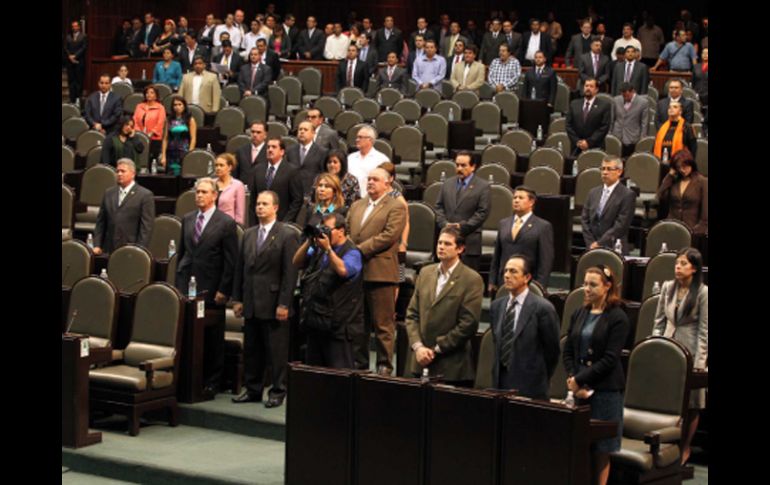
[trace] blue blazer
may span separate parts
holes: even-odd
[[[168,68],[169,69],[164,68],[164,61],[159,61],[155,67],[153,77],[153,83],[163,83],[177,89],[182,79],[182,72],[180,63],[176,60],[172,60]]]

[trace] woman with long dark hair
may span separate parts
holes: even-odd
[[[163,142],[161,160],[161,165],[166,167],[166,172],[175,175],[179,175],[181,171],[181,166],[182,160],[187,153],[195,148],[197,131],[197,127],[195,119],[191,114],[188,108],[186,100],[181,96],[177,95],[173,95],[171,109],[163,136]]]
[[[699,173],[697,164],[689,150],[685,148],[673,154],[671,161],[671,167],[668,174],[663,179],[657,193],[658,199],[662,205],[668,207],[668,217],[682,221],[686,224],[697,234],[708,234],[708,178]]]

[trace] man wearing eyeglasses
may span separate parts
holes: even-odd
[[[367,193],[366,189],[369,172],[378,167],[380,163],[390,161],[384,153],[380,152],[374,148],[374,142],[376,138],[376,131],[370,126],[366,125],[359,129],[356,138],[356,146],[358,150],[348,156],[348,171],[359,180],[360,194],[362,198],[366,197]]]
[[[337,132],[324,123],[324,118],[321,111],[317,108],[313,108],[308,110],[306,119],[312,123],[314,128],[315,134],[313,142],[329,151],[338,149],[339,145]]]
[[[601,170],[601,176],[603,184],[590,190],[582,211],[582,232],[587,249],[594,249],[598,247],[614,248],[615,243],[619,238],[623,247],[622,252],[625,256],[629,252],[628,235],[630,224],[634,215],[636,194],[619,182],[623,172],[623,163],[619,157],[608,157],[602,161]]]

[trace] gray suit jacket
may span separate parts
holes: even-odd
[[[94,237],[95,247],[99,247],[105,252],[109,253],[128,243],[135,243],[145,247],[149,245],[155,217],[154,193],[136,183],[125,197],[122,204],[118,207],[119,189],[117,185],[106,190],[98,213]]]
[[[649,68],[639,61],[635,61],[633,67],[630,79],[630,83],[633,85],[637,94],[647,94],[649,82]],[[613,68],[611,88],[611,94],[615,96],[620,94],[620,87],[624,81],[626,61],[621,62],[616,62]]]
[[[528,257],[532,264],[531,273],[534,279],[546,287],[554,261],[554,243],[553,228],[550,222],[538,217],[533,213],[518,232],[515,242],[512,238],[512,231],[514,220],[514,216],[502,219],[498,225],[499,231],[495,241],[495,248],[490,268],[489,282],[499,287],[503,285],[503,270],[508,259],[514,254],[522,254]]]
[[[675,280],[670,280],[663,283],[657,308],[655,318],[654,334],[674,338],[685,346],[692,355],[694,368],[705,369],[708,355],[708,285],[700,285],[693,309],[688,316],[683,314],[684,305],[676,306]]]
[[[317,135],[315,143],[329,151],[338,149],[339,147],[338,135],[336,131],[327,125],[323,123],[317,130]],[[325,172],[325,163],[323,168]]]
[[[582,60],[578,68],[579,72],[579,78],[577,86],[579,92],[582,92],[583,86],[586,79],[590,77],[596,78],[600,86],[609,81],[610,75],[610,58],[600,53],[598,64],[598,70],[594,72],[592,53],[589,52],[582,55],[580,59]]]
[[[465,253],[469,255],[480,255],[482,242],[482,226],[490,210],[490,190],[488,182],[474,175],[469,184],[460,194],[459,200],[457,196],[457,176],[451,177],[443,184],[435,207],[437,225],[440,231],[449,223],[460,223],[460,231],[466,241]]]
[[[579,70],[583,61],[582,56],[586,53],[590,53],[590,47],[588,51],[584,51],[583,48],[582,33],[578,33],[571,36],[570,41],[565,54],[565,58],[568,66],[572,65]],[[570,58],[573,62],[569,63]]]
[[[624,106],[624,100],[622,95],[618,95],[613,98],[613,120],[611,134],[616,137],[625,145],[631,145],[636,143],[647,133],[648,123],[648,102],[641,95],[636,95],[633,100],[630,107],[627,111]]]
[[[244,317],[268,320],[274,320],[277,305],[288,307],[291,315],[293,295],[297,280],[297,270],[292,263],[293,256],[299,246],[298,234],[280,221],[276,221],[266,238],[260,251],[257,251],[257,244],[259,225],[250,228],[245,232],[235,266],[233,286],[233,300],[244,303]]]
[[[304,159],[304,163],[300,163],[300,144],[298,143],[290,147],[286,152],[286,160],[298,169],[302,184],[302,195],[309,195],[312,190],[313,183],[317,175],[326,171],[325,166],[328,150],[316,143],[312,143],[310,148]]]
[[[623,254],[629,254],[628,235],[630,225],[634,215],[636,194],[619,182],[609,197],[601,214],[597,214],[604,186],[601,185],[590,190],[583,208],[581,217],[582,221],[582,230],[585,243],[587,248],[595,241],[601,246],[613,249],[616,239],[620,239],[623,245]]]
[[[517,389],[521,396],[539,399],[546,399],[550,380],[558,363],[560,350],[559,341],[559,320],[553,305],[547,300],[529,291],[523,305],[519,310],[519,316],[513,336],[513,346],[511,360],[508,366],[507,378],[502,379],[501,362],[503,331],[505,325],[513,325],[512,321],[506,319],[506,308],[510,294],[493,301],[490,308],[490,314],[495,352],[495,364],[493,370],[493,383],[496,388],[505,389]]]
[[[498,34],[496,40],[491,31],[485,33],[483,37],[479,55],[479,60],[486,65],[490,65],[493,59],[499,57],[499,45],[506,42],[507,40],[502,30]],[[517,54],[512,51],[513,56]]]
[[[262,163],[267,163],[266,153],[267,149],[267,143],[265,142],[254,160],[251,158],[252,143],[250,142],[239,148],[236,152],[237,164],[233,172],[233,176],[237,178],[246,185],[249,186],[252,182],[257,164]]]
[[[388,79],[388,70],[387,66],[380,69],[377,79],[379,88],[383,88],[387,87],[397,89],[403,94],[406,90],[407,78],[407,74],[405,69],[399,66],[394,67],[392,78]]]

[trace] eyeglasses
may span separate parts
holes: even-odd
[[[621,169],[617,167],[601,167],[600,171],[616,171]]]
[[[372,137],[370,136],[360,135],[358,135],[357,134],[356,139],[372,139]]]

